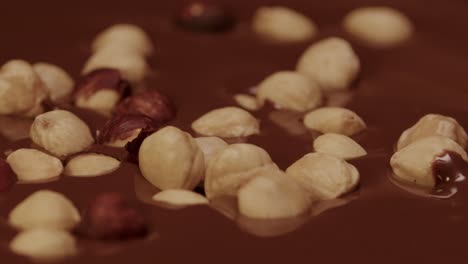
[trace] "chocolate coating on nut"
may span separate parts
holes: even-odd
[[[4,159],[0,159],[0,192],[2,192],[8,190],[17,180],[16,176],[9,165]]]
[[[76,85],[74,94],[75,98],[79,97],[84,96],[84,98],[89,98],[98,91],[106,89],[115,91],[123,97],[130,94],[131,88],[130,83],[122,77],[121,73],[118,70],[105,68],[101,69],[95,70],[81,77],[78,81]]]
[[[148,117],[143,115],[129,114],[123,114],[114,116],[106,123],[100,132],[98,138],[98,143],[101,144],[111,143],[117,140],[124,140],[129,138],[133,135],[136,130],[151,130],[155,131],[161,126],[159,123]]]
[[[189,30],[201,32],[222,32],[231,29],[235,23],[235,19],[229,8],[226,7],[216,1],[202,0],[189,2],[183,7],[179,11],[175,22],[181,27]]]

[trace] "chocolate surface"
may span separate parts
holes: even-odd
[[[300,228],[291,223],[265,225],[242,220],[242,228],[212,208],[201,206],[175,211],[140,202],[151,222],[151,234],[146,239],[122,242],[102,242],[83,239],[79,241],[81,254],[65,263],[186,263],[297,263],[301,262],[332,263],[465,263],[468,259],[468,190],[466,181],[458,183],[459,192],[449,199],[426,198],[409,193],[395,186],[388,177],[391,172],[389,161],[400,133],[428,112],[452,116],[468,129],[467,89],[468,85],[468,36],[466,32],[468,3],[462,0],[388,1],[335,0],[331,2],[299,0],[267,1],[229,1],[239,21],[233,31],[223,34],[193,33],[178,29],[173,23],[173,15],[180,1],[88,1],[29,1],[26,5],[19,1],[2,2],[0,62],[17,57],[33,61],[46,61],[60,65],[77,77],[85,61],[89,56],[92,39],[99,31],[115,23],[125,22],[134,23],[144,28],[153,39],[157,52],[150,60],[155,72],[148,82],[148,86],[160,89],[169,95],[177,105],[178,113],[172,124],[189,131],[191,122],[213,108],[234,104],[232,94],[247,91],[268,75],[278,70],[293,69],[300,55],[311,43],[280,45],[265,43],[249,31],[249,18],[258,6],[273,3],[295,8],[310,16],[319,26],[320,34],[314,41],[329,36],[342,36],[351,41],[362,62],[362,72],[350,95],[338,95],[337,99],[352,98],[345,106],[357,112],[368,124],[369,129],[353,138],[365,147],[370,155],[352,162],[361,172],[360,188],[346,205],[323,212],[305,222],[299,221]],[[157,191],[140,178],[136,165],[125,163],[114,174],[88,179],[66,177],[54,182],[32,185],[16,185],[7,192],[0,194],[0,263],[29,263],[26,259],[8,251],[8,242],[16,232],[7,225],[8,214],[15,205],[34,191],[45,188],[62,192],[82,210],[100,192],[115,191],[134,201],[147,201]],[[372,49],[358,43],[344,33],[340,25],[342,17],[350,10],[367,4],[393,6],[406,13],[415,24],[416,32],[410,41],[396,48],[385,50]],[[294,135],[270,121],[268,111],[264,110],[254,114],[261,119],[261,134],[247,140],[266,149],[281,168],[285,168],[311,150],[312,138],[308,135]],[[73,110],[89,124],[94,131],[103,125],[107,119],[85,110]],[[28,138],[12,142],[4,137],[0,141],[0,150],[6,151],[32,145]],[[258,228],[277,228],[279,224],[287,233],[271,238],[262,238],[245,231],[253,229],[258,233],[270,232]],[[96,146],[93,150],[124,159],[125,151]]]

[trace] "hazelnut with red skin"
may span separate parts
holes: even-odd
[[[17,178],[15,174],[8,163],[3,159],[0,159],[0,193],[6,191],[12,187],[16,182]]]
[[[105,240],[121,240],[145,237],[148,233],[148,226],[145,218],[141,212],[129,204],[129,203],[121,194],[113,192],[107,192],[99,195],[90,203],[83,215],[82,221],[77,230],[78,234],[91,238]]]
[[[177,12],[176,22],[179,26],[188,30],[202,32],[222,32],[230,30],[235,25],[235,19],[229,8],[213,0],[195,0],[187,3]]]
[[[116,109],[115,114],[118,115],[129,114],[140,115],[144,115],[152,119],[156,122],[161,123],[165,123],[170,121],[175,118],[176,112],[176,108],[174,104],[170,99],[170,98],[155,89],[150,89],[138,93],[125,99],[120,103]]]

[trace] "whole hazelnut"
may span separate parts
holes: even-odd
[[[86,153],[74,157],[66,164],[64,172],[67,176],[80,177],[94,177],[103,175],[111,173],[118,169],[120,165],[120,161],[112,157],[101,154],[93,153]]]
[[[305,115],[304,120],[304,124],[307,128],[311,130],[316,131],[323,133],[333,133],[351,136],[363,131],[367,127],[364,121],[354,112],[348,109],[336,107],[324,107],[312,111]]]
[[[164,123],[170,121],[175,118],[176,112],[176,108],[174,104],[169,97],[163,94],[159,91],[155,89],[150,89],[138,93],[123,100],[118,106],[115,113],[119,115],[124,114],[138,114],[147,116],[152,119],[156,122]]]
[[[139,210],[134,207],[119,193],[108,192],[100,194],[91,201],[84,213],[82,222],[77,231],[78,233],[87,237],[106,240],[139,238],[146,236],[149,230],[144,216]]]
[[[60,156],[65,156],[82,151],[89,147],[94,143],[94,139],[87,124],[71,112],[63,110],[54,110],[40,115],[36,117],[31,127],[30,135],[33,142],[55,155]]]
[[[118,45],[121,49],[125,49],[134,52],[143,56],[150,55],[153,51],[153,47],[150,39],[143,29],[135,25],[129,24],[115,24],[98,34],[93,42],[92,47],[93,52],[98,52],[103,49],[107,49],[110,46]]]
[[[317,152],[326,154],[340,158],[345,160],[358,158],[367,155],[367,153],[365,149],[352,139],[346,136],[338,134],[331,133],[327,133],[316,138],[313,143],[314,150]]]
[[[18,177],[18,181],[22,183],[32,183],[48,181],[59,178],[63,170],[63,166],[61,161],[55,157],[54,157],[35,149],[30,149],[22,148],[15,151],[8,155],[6,160],[7,162]]]
[[[79,79],[75,88],[74,99],[77,107],[89,109],[104,113],[109,113],[114,109],[124,96],[130,93],[131,89],[130,85],[127,81],[123,79],[119,71],[112,69],[98,69],[87,74]]]
[[[175,127],[168,126],[159,130],[146,138],[141,145],[139,152],[139,166],[143,176],[156,187],[163,190],[176,188],[187,189],[193,189],[202,180],[205,169],[204,159],[203,154],[194,139],[187,133]]]
[[[205,32],[222,32],[231,29],[235,23],[235,19],[230,10],[225,6],[215,1],[205,0],[194,0],[185,5],[178,12],[176,19],[176,23],[183,28],[194,31]]]
[[[0,193],[8,190],[15,184],[16,180],[16,176],[13,171],[9,165],[4,159],[0,159]]]
[[[73,92],[74,82],[70,75],[66,71],[59,67],[55,65],[47,63],[41,62],[33,64],[33,68],[44,84],[47,89],[49,94],[49,98],[54,102],[61,102],[68,98],[69,95]]]
[[[137,138],[141,131],[145,130],[149,130],[156,131],[161,125],[152,119],[148,117],[143,115],[131,114],[119,114],[112,117],[104,126],[98,133],[98,143],[101,144],[114,147],[125,147],[126,144]]]

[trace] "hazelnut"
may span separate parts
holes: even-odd
[[[235,102],[240,106],[245,109],[251,111],[255,111],[260,109],[261,107],[256,98],[256,97],[246,94],[236,94],[234,97]]]
[[[55,65],[47,63],[40,62],[33,65],[34,70],[44,84],[47,89],[49,94],[49,98],[54,102],[61,102],[68,98],[71,93],[73,92],[74,82],[70,75],[66,71],[59,67]]]
[[[89,128],[85,122],[84,122],[71,112],[63,110],[54,110],[40,115],[36,117],[31,127],[30,135],[33,142],[55,155],[60,156],[64,156],[82,151],[91,146],[94,142],[94,141]]]
[[[108,47],[109,48],[102,49],[92,55],[86,63],[81,73],[85,75],[97,70],[102,69],[113,69],[118,70],[124,79],[135,85],[140,84],[146,76],[149,68],[144,57],[127,50]]]
[[[205,170],[203,154],[194,139],[187,133],[175,127],[167,126],[154,133],[146,138],[141,145],[139,152],[139,165],[142,175],[155,186],[162,190],[175,188],[192,189],[201,181]]]
[[[299,216],[277,219],[271,219],[253,218],[247,217],[242,215],[236,219],[238,224],[241,229],[248,233],[258,237],[265,238],[282,236],[292,232],[298,229],[307,222],[310,218],[308,214],[303,214]]]
[[[72,202],[63,195],[59,193],[47,190],[40,190],[27,197],[12,210],[9,215],[9,223],[14,227],[18,229],[29,229],[41,227],[47,228],[62,229],[69,230],[75,227],[80,221],[80,215]]]
[[[257,97],[262,106],[266,100],[270,101],[275,104],[278,108],[295,111],[302,112],[316,108],[322,103],[322,93],[318,85],[303,75],[295,72],[287,71],[281,71],[283,72],[278,72],[268,77],[258,86]]]
[[[205,166],[207,168],[210,161],[221,151],[225,149],[229,145],[225,141],[220,138],[216,137],[197,137],[199,138],[195,138],[195,140],[198,146],[203,153],[204,154]]]
[[[127,239],[143,237],[147,235],[149,230],[144,216],[139,210],[135,208],[123,197],[118,193],[109,192],[100,194],[92,201],[90,203],[83,215],[83,220],[80,226],[77,230],[78,233],[87,237],[106,240],[123,239]]]
[[[64,173],[68,176],[79,177],[92,177],[99,176],[111,173],[118,169],[120,165],[120,161],[112,157],[100,154],[92,153],[86,153],[74,157],[66,164]]]
[[[273,6],[269,7],[261,7],[255,12],[253,20],[253,30],[261,36],[267,39],[278,42],[297,42],[306,41],[314,37],[317,33],[317,26],[310,18],[290,8],[279,6]]]
[[[302,55],[297,65],[297,71],[309,77],[314,81],[317,82],[321,89],[325,91],[331,91],[344,90],[348,88],[350,84],[354,81],[360,70],[360,63],[359,59],[348,42],[343,39],[335,37],[331,37],[318,42],[309,47]]]
[[[358,185],[359,179],[359,173],[355,167],[343,160],[326,154],[318,153],[310,153],[301,158],[289,167],[286,171],[287,174],[299,182],[302,187],[313,197],[323,200],[335,199],[353,190]]]
[[[390,164],[393,170],[395,177],[400,180],[407,183],[413,183],[422,187],[432,188],[436,186],[437,181],[436,176],[433,171],[433,164],[437,158],[447,152],[453,152],[461,156],[463,160],[468,161],[467,155],[464,149],[458,144],[450,138],[439,136],[429,136],[416,141],[408,145],[397,152],[391,157]]]
[[[363,148],[356,142],[352,139],[346,136],[338,134],[331,133],[327,133],[318,137],[314,141],[313,146],[315,151],[321,153],[327,154],[339,158],[346,160],[358,158],[367,155],[367,151]]]
[[[8,155],[6,160],[7,162],[18,177],[18,181],[22,183],[29,183],[49,181],[49,180],[56,179],[60,176],[63,170],[63,166],[61,160],[35,149],[29,149],[23,148],[15,151]]]
[[[252,218],[265,219],[278,219],[298,216],[307,212],[311,204],[311,200],[307,193],[301,188],[295,180],[289,177],[284,173],[278,170],[271,170],[269,171],[264,171],[246,183],[239,189],[238,198],[238,204],[240,213],[245,216]]]
[[[41,261],[55,261],[76,255],[78,251],[75,239],[72,235],[65,231],[61,230],[46,228],[36,228],[20,232],[10,243],[9,248],[16,254],[28,257],[34,260]]]
[[[176,23],[181,27],[188,30],[202,32],[221,32],[229,30],[235,25],[235,19],[230,10],[225,6],[214,1],[200,0],[194,0],[182,7],[176,18]]]
[[[390,7],[362,7],[354,10],[345,16],[343,23],[344,29],[350,34],[368,44],[375,47],[391,47],[402,43],[411,37],[413,30],[412,24],[408,17],[399,11]]]
[[[75,104],[79,107],[93,110],[104,113],[110,113],[118,104],[124,95],[128,94],[131,90],[130,85],[126,80],[122,79],[120,72],[113,69],[98,69],[87,74],[81,77],[76,86],[75,91]]]
[[[126,144],[137,138],[141,131],[146,130],[150,130],[155,131],[161,126],[150,118],[143,115],[125,114],[113,116],[104,126],[103,129],[99,131],[98,138],[98,143],[113,147],[125,147]]]
[[[0,114],[7,115],[13,115],[30,117],[41,113],[43,110],[41,103],[47,98],[47,90],[45,86],[33,69],[29,63],[21,60],[11,60],[3,65],[0,69]]]
[[[0,160],[0,193],[8,190],[15,184],[16,180],[16,176],[9,165],[5,160],[1,159]]]
[[[140,55],[141,56],[145,56],[150,55],[153,51],[153,47],[150,39],[143,29],[135,25],[129,24],[116,24],[99,33],[93,42],[92,46],[93,52],[98,52],[111,46],[118,45],[121,49],[125,49]]]
[[[441,136],[449,138],[453,140],[459,144],[462,148],[466,148],[467,144],[467,135],[463,127],[454,119],[450,117],[436,114],[428,114],[423,117],[414,125],[410,128],[404,131],[399,138],[397,146],[397,151],[416,141],[423,138],[433,136]]]
[[[176,115],[176,108],[174,104],[169,97],[163,94],[159,91],[155,89],[148,89],[150,90],[143,91],[136,94],[123,100],[119,105],[116,110],[116,114],[138,114],[147,116],[152,119],[156,122],[165,123],[174,119]]]
[[[200,135],[209,136],[215,136],[223,138],[230,138],[245,137],[259,133],[259,121],[248,112],[238,107],[225,107],[210,111],[192,123],[192,129]]]
[[[335,133],[350,136],[354,135],[366,129],[366,125],[364,121],[354,112],[348,109],[336,107],[323,107],[308,113],[304,118],[304,124],[308,129],[316,131],[323,133]]]
[[[153,201],[174,206],[178,208],[187,206],[200,205],[209,204],[208,199],[204,197],[204,196],[192,191],[180,189],[169,189],[160,192],[153,196]]]
[[[274,164],[269,155],[265,150],[252,144],[239,143],[230,145],[216,155],[210,162],[206,171],[204,187],[206,195],[210,200],[218,196],[236,196],[239,189],[243,184],[252,178],[261,170],[276,170],[278,167]]]

